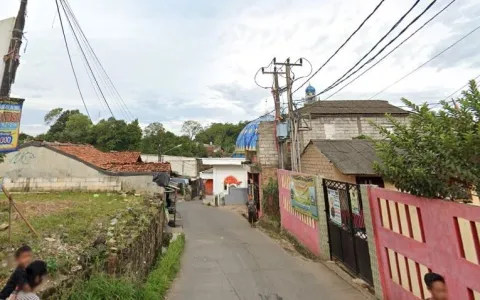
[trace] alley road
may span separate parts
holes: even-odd
[[[305,299],[340,300],[363,299],[362,294],[321,264],[310,262],[299,257],[295,257],[286,252],[281,246],[261,232],[251,228],[246,221],[237,213],[213,207],[203,206],[200,201],[179,203],[178,210],[182,216],[186,240],[186,246],[180,273],[173,285],[168,300],[226,300],[235,299],[288,300]]]

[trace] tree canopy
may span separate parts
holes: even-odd
[[[229,123],[214,123],[207,127],[202,130],[196,134],[195,140],[204,144],[208,144],[212,143],[222,147],[226,153],[231,153],[235,150],[235,146],[236,140],[241,130],[249,123],[246,121],[235,124]]]
[[[20,144],[36,139],[40,140],[76,143],[88,143],[103,151],[139,151],[143,153],[185,156],[190,157],[207,157],[207,152],[204,145],[212,143],[222,147],[228,155],[234,151],[236,138],[247,122],[241,122],[237,124],[225,123],[215,123],[203,128],[199,122],[191,120],[184,122],[181,131],[184,135],[180,136],[166,130],[162,123],[156,122],[151,123],[142,130],[137,119],[129,123],[122,120],[118,120],[114,118],[104,119],[94,124],[90,121],[89,117],[77,110],[65,110],[61,108],[55,108],[48,112],[44,118],[45,124],[50,126],[47,132],[36,137],[21,133],[18,140]]]
[[[224,148],[227,153],[233,153],[236,138],[247,122],[241,122],[237,124],[224,123],[216,123],[203,128],[199,122],[191,120],[184,122],[181,132],[186,135],[177,135],[165,129],[162,123],[158,122],[151,123],[142,130],[137,119],[129,123],[122,120],[118,120],[114,118],[105,119],[93,124],[87,116],[78,110],[65,110],[61,108],[55,108],[48,112],[44,118],[45,124],[50,126],[47,132],[36,137],[21,133],[19,140],[20,144],[36,139],[39,140],[78,143],[88,143],[103,151],[121,151],[132,150],[150,154],[160,154],[193,157],[206,157],[207,153],[204,145],[211,142]]]
[[[451,103],[446,101],[441,101],[442,107],[437,110],[429,108],[428,104],[417,105],[406,99],[401,99],[412,111],[409,124],[403,124],[389,116],[389,121],[393,126],[393,130],[377,126],[386,140],[376,142],[377,153],[382,162],[375,164],[375,170],[386,180],[392,183],[401,190],[415,195],[433,198],[456,199],[468,199],[470,191],[475,191],[480,185],[480,94],[475,81],[470,81],[468,90],[462,92],[462,96]]]

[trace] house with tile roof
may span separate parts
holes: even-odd
[[[383,181],[385,180],[375,172],[373,167],[375,162],[381,162],[376,153],[374,143],[369,140],[361,139],[351,139],[349,140],[311,140],[304,150],[301,155],[302,172],[307,174],[318,175],[327,179],[355,184],[372,184],[391,189],[396,189],[391,183]]]
[[[171,167],[169,163],[143,163],[140,152],[103,152],[90,145],[83,144],[55,143],[35,141],[20,146],[18,151],[7,154],[3,162],[0,166],[0,174],[4,174],[3,183],[7,188],[15,190],[29,190],[33,191],[48,190],[109,190],[114,191],[124,190],[147,191],[152,185],[152,177],[154,173],[164,172],[171,173]]]

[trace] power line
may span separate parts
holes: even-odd
[[[273,61],[273,59],[268,66],[264,67],[260,67],[257,71],[254,76],[254,81],[257,86],[263,89],[271,89],[271,87],[266,87],[259,85],[256,79],[256,76],[257,78],[259,72],[262,71],[263,71],[264,68],[268,68],[272,65]]]
[[[127,118],[135,119],[135,118],[124,101],[113,82],[104,68],[102,64],[98,58],[86,36],[83,31],[70,5],[67,0],[61,0],[65,2],[66,7],[72,18],[74,23],[76,26],[87,47],[87,51],[89,51],[93,58],[94,62],[96,62],[100,70],[100,75],[106,84],[107,88],[109,88],[112,94],[121,108]]]
[[[82,47],[75,31],[71,22],[71,21],[66,12],[64,4],[61,0],[56,0],[57,2],[60,1],[60,5],[61,5],[67,20],[69,24],[72,31],[74,37],[78,45],[90,71],[92,74],[95,82],[109,110],[113,117],[114,117],[114,115],[108,103],[102,90],[101,89],[97,79],[94,73]],[[61,15],[59,15],[60,19]]]
[[[69,59],[70,63],[79,93],[87,114],[90,120],[91,121],[92,121],[91,117],[88,111],[85,100],[84,99],[83,94],[81,90],[76,72],[74,67],[69,48],[63,24],[62,15],[61,17],[60,8],[58,2],[59,0],[54,1],[56,2],[57,11],[59,15],[59,19],[63,36],[65,45]]]
[[[382,90],[371,97],[368,99],[370,100],[374,98],[388,89],[417,71],[441,55],[455,46],[463,40],[472,34],[479,29],[480,29],[480,25],[474,29],[455,42],[445,49],[437,54],[433,57],[413,70],[402,77]]]
[[[451,2],[433,16],[421,26],[394,48],[380,59],[374,64],[364,71],[359,75],[345,85],[340,89],[326,98],[325,100],[329,99],[341,91],[354,82],[366,73],[376,66],[381,62],[387,57],[400,47],[417,33],[421,30],[439,15],[443,12],[455,2],[457,0],[452,0]]]
[[[368,64],[375,60],[381,53],[395,41],[412,25],[422,16],[429,10],[430,10],[437,0],[434,0],[418,15],[406,26],[392,39],[381,49],[372,57],[362,65],[356,70],[348,75],[348,76],[340,80],[331,85],[322,92],[323,93],[324,93],[334,88],[351,77],[352,76],[357,73],[362,69]]]
[[[371,17],[378,10],[385,0],[381,0],[374,9],[362,22],[356,29],[344,42],[327,60],[324,64],[301,85],[296,89],[292,92],[294,93],[298,91],[301,88],[309,81],[321,70],[325,67],[325,65],[329,63],[332,58],[337,55],[337,54],[351,39],[364,25]]]
[[[322,94],[329,90],[333,85],[341,80],[346,76],[364,60],[369,54],[373,52],[380,43],[398,26],[413,9],[417,6],[420,1],[421,0],[417,0],[403,16],[398,20],[382,38],[364,55],[361,59],[357,61],[358,62],[346,72],[332,84],[327,88],[320,92],[315,96],[317,96]]]
[[[468,83],[462,86],[462,87],[458,89],[454,92],[445,98],[444,101],[445,101],[449,98],[456,94],[460,91],[462,90],[470,84]],[[480,75],[476,76],[473,80],[478,80],[476,79],[480,78]]]

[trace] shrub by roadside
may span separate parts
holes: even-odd
[[[130,278],[117,278],[101,273],[94,274],[88,280],[75,285],[67,296],[61,298],[65,300],[112,300],[116,299],[120,300],[153,300],[164,299],[169,288],[180,268],[180,261],[185,243],[185,238],[181,233],[176,240],[171,242],[165,254],[159,257],[156,265],[152,271],[148,276],[146,281],[143,285]]]
[[[151,300],[164,299],[169,288],[172,282],[176,276],[180,268],[180,261],[185,243],[185,236],[182,234],[177,237],[176,241],[171,242],[166,254],[157,262],[157,265],[154,270],[150,273],[144,286],[144,300]]]

